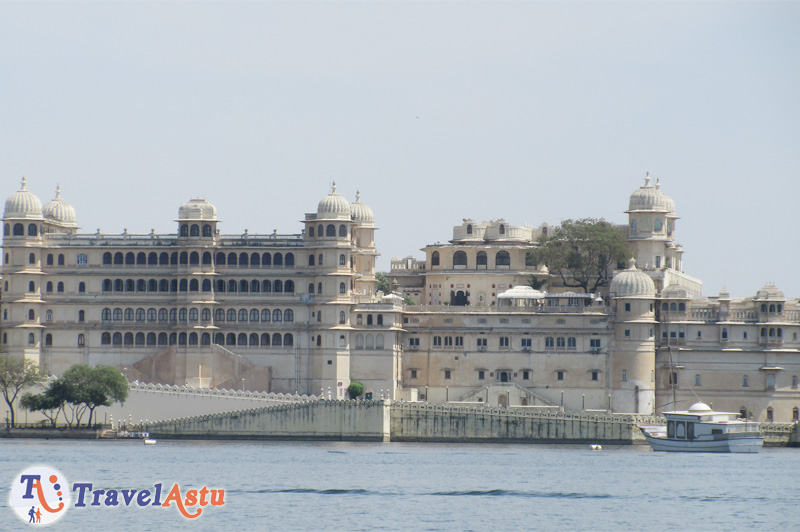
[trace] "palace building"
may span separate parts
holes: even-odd
[[[649,176],[629,197],[624,227],[633,256],[596,295],[573,292],[543,265],[530,264],[526,255],[551,228],[515,226],[502,219],[483,222],[467,219],[453,228],[451,241],[424,246],[425,258],[394,258],[388,275],[395,293],[377,292],[374,212],[358,198],[351,204],[333,188],[303,220],[299,234],[224,234],[214,205],[194,198],[179,207],[174,234],[80,233],[74,208],[57,193],[45,206],[25,185],[6,201],[4,215],[0,351],[31,359],[57,375],[76,363],[107,364],[120,368],[130,380],[165,384],[298,393],[329,393],[340,398],[351,381],[361,381],[369,391],[396,399],[646,414],[688,406],[699,398],[720,410],[738,411],[760,420],[786,421],[800,418],[800,304],[769,284],[752,297],[733,298],[726,292],[703,298],[701,281],[683,272],[683,249],[676,239],[678,218],[674,203]],[[548,283],[537,290],[528,286],[531,278]]]

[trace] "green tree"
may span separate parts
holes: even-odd
[[[558,275],[566,287],[583,288],[585,293],[595,292],[599,287],[608,285],[615,265],[629,258],[631,254],[624,231],[603,219],[566,220],[557,228],[548,235],[540,237],[537,248],[528,252],[528,259],[533,264],[544,264],[549,268],[551,275]]]
[[[537,279],[535,275],[531,275],[528,280],[528,286],[536,290],[539,290],[545,286],[549,281],[545,278],[541,279]]]
[[[46,377],[38,365],[27,359],[23,358],[13,358],[7,355],[0,355],[0,391],[9,408],[10,414],[9,422],[12,427],[15,425],[15,416],[14,403],[20,393],[23,389],[37,385],[44,381]]]
[[[64,406],[64,401],[56,397],[52,394],[47,393],[49,389],[43,393],[37,394],[26,394],[21,398],[20,405],[30,411],[39,411],[50,420],[52,428],[56,426],[57,419],[59,415],[63,410]]]
[[[390,282],[384,273],[378,272],[375,275],[377,283],[376,288],[377,291],[382,291],[386,295],[391,294],[391,286]]]
[[[347,389],[348,395],[351,399],[355,399],[364,394],[364,389],[365,389],[363,384],[354,380],[350,384]]]
[[[404,305],[410,306],[414,306],[416,304],[414,300],[411,296],[410,294],[406,293],[403,296],[403,301]]]
[[[127,398],[129,389],[128,381],[120,371],[114,367],[101,365],[94,368],[81,364],[70,367],[58,381],[56,396],[75,407],[75,417],[79,426],[84,412],[88,410],[87,426],[91,426],[95,409],[99,406],[110,406],[115,402],[124,403]]]

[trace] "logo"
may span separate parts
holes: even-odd
[[[32,525],[47,524],[55,522],[65,514],[70,502],[70,497],[67,481],[61,473],[52,468],[45,466],[35,466],[25,470],[15,477],[11,489],[10,505],[22,520]]]

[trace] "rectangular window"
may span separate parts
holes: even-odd
[[[625,329],[624,332],[624,336],[627,338],[631,337],[631,333],[630,329]]]
[[[449,336],[445,336],[447,337],[444,337],[444,343],[445,347],[452,347],[453,345],[453,337]]]
[[[557,372],[557,380],[559,381],[563,381],[564,379],[564,371],[560,370],[558,371]]]
[[[444,370],[444,379],[447,380],[451,379],[451,370]]]
[[[522,376],[523,380],[529,380],[530,378],[530,371],[528,370],[523,370],[522,372]]]
[[[695,377],[695,386],[701,386],[701,377],[698,373]]]
[[[455,346],[458,347],[463,347],[463,336],[456,336],[455,339]]]
[[[485,338],[478,338],[476,342],[479,350],[485,350],[487,346],[487,339]]]
[[[621,374],[621,381],[623,382],[627,382],[627,371],[623,370]]]
[[[521,345],[522,349],[529,350],[531,349],[532,343],[532,339],[530,338],[522,338],[521,341]]]
[[[417,337],[411,337],[413,338],[409,338],[409,346],[412,347],[418,347],[419,345],[419,338]]]
[[[434,336],[433,339],[433,344],[434,348],[441,347],[442,345],[442,337],[440,336]]]
[[[411,369],[410,372],[410,378],[412,379],[416,379],[417,377],[417,370],[415,369]]]
[[[591,374],[592,381],[598,381],[599,379],[599,371],[592,371]]]
[[[592,338],[594,339],[590,339],[590,347],[592,351],[599,351],[601,348],[601,339],[597,338],[597,339]]]
[[[478,373],[478,378],[479,380],[483,380],[485,377],[485,371],[483,370],[479,370]]]
[[[625,308],[625,312],[630,312],[631,310],[631,304],[626,302],[625,305],[624,310]]]
[[[509,337],[505,336],[501,336],[499,340],[499,344],[500,348],[508,348],[509,346]]]

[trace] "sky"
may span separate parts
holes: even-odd
[[[331,181],[351,203],[358,191],[377,217],[378,270],[387,271],[391,257],[424,257],[420,247],[452,238],[452,227],[468,217],[478,221],[503,218],[512,225],[558,224],[561,220],[590,217],[626,224],[628,200],[649,171],[677,206],[676,238],[685,250],[684,271],[704,281],[704,295],[715,295],[725,286],[734,297],[750,296],[772,281],[790,298],[800,298],[800,244],[797,209],[800,183],[800,2],[226,2],[0,2],[0,192],[6,198],[18,190],[22,176],[44,204],[54,197],[55,185],[75,208],[82,232],[174,233],[179,205],[200,196],[216,205],[223,233],[300,233],[302,220],[330,190]]]

